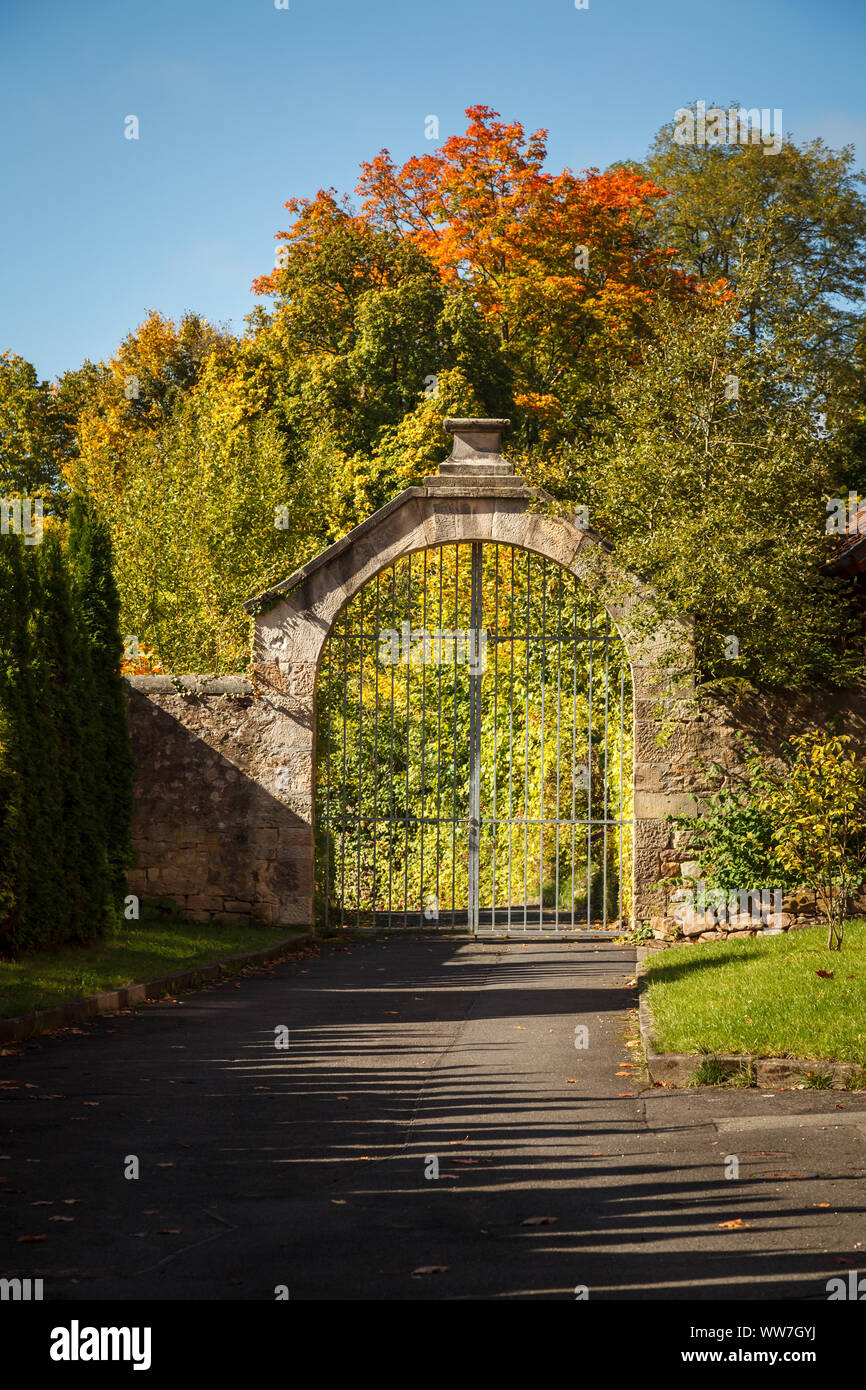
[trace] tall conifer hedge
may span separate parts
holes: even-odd
[[[131,864],[132,762],[119,664],[122,651],[117,593],[112,575],[110,545],[105,530],[81,499],[74,499],[64,537],[51,527],[37,546],[26,546],[21,535],[0,535],[0,954],[88,941],[114,928],[121,920],[127,867]]]

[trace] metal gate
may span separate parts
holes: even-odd
[[[632,721],[630,672],[625,650],[609,619],[570,571],[530,552],[499,544],[463,543],[431,548],[397,562],[368,583],[343,610],[326,642],[317,685],[317,914],[323,927],[469,929],[477,935],[578,935],[621,928],[629,918],[631,894]]]

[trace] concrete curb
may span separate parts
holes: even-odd
[[[76,1024],[100,1015],[112,1013],[159,998],[166,994],[195,988],[205,983],[222,978],[226,974],[237,973],[245,967],[278,959],[314,939],[311,931],[276,943],[258,952],[238,954],[167,976],[75,1000],[57,1009],[36,1011],[28,1015],[0,1021],[0,1042],[18,1041]]]
[[[750,1065],[758,1088],[771,1089],[784,1085],[801,1083],[809,1072],[827,1074],[832,1077],[832,1089],[846,1089],[846,1082],[863,1071],[859,1064],[834,1062],[825,1060],[718,1053],[712,1055],[730,1076]],[[646,960],[648,955],[657,953],[638,947],[636,972],[639,990],[639,1027],[650,1078],[655,1083],[670,1087],[686,1087],[707,1057],[699,1053],[674,1054],[657,1052],[653,1046],[654,1020],[647,996]]]

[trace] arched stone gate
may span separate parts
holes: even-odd
[[[606,608],[628,651],[634,695],[633,901],[635,922],[644,922],[664,907],[657,888],[659,856],[671,833],[665,816],[694,810],[693,798],[683,790],[682,770],[666,762],[659,733],[682,697],[691,694],[691,632],[686,622],[665,623],[658,620],[651,592],[634,577],[620,572],[609,546],[573,518],[558,514],[553,499],[540,489],[529,488],[499,451],[508,420],[445,420],[445,428],[455,437],[451,456],[424,485],[409,488],[289,577],[244,606],[255,618],[254,673],[256,692],[269,714],[261,726],[265,737],[258,762],[258,780],[292,820],[293,831],[280,837],[281,870],[261,886],[259,907],[274,921],[313,922],[316,711],[317,672],[327,638],[340,611],[366,583],[401,558],[425,549],[460,542],[497,543],[530,551],[566,568],[585,584]],[[678,674],[671,675],[670,651],[679,651]]]

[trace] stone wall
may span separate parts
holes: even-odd
[[[750,743],[773,759],[783,742],[807,730],[832,728],[851,737],[858,756],[866,760],[866,691],[828,688],[764,695],[753,693],[737,697],[705,691],[694,702],[679,704],[667,750],[671,765],[695,799],[721,786],[731,787],[740,784]],[[738,912],[721,922],[691,909],[689,883],[701,874],[690,844],[692,836],[670,824],[658,854],[658,877],[665,885],[662,902],[649,922],[657,939],[716,940],[728,936],[753,935],[768,928],[767,914]],[[814,893],[803,891],[784,895],[779,926],[784,930],[807,926],[821,919],[820,904],[816,904]],[[712,776],[707,770],[714,763],[723,774]],[[854,909],[866,908],[858,898]],[[784,764],[776,757],[779,771]]]
[[[283,747],[285,714],[265,696],[254,700],[250,683],[237,677],[202,682],[195,678],[133,677],[129,682],[128,709],[133,750],[137,763],[133,835],[136,863],[129,876],[130,890],[144,900],[169,897],[193,920],[242,921],[308,925],[311,884],[312,836],[309,818],[267,791],[263,769]]]

